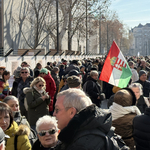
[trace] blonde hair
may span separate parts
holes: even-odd
[[[30,85],[30,87],[34,87],[37,83],[42,82],[44,83],[44,88],[43,86],[44,90],[46,88],[46,84],[45,80],[41,77],[38,77],[34,79]]]

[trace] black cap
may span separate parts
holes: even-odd
[[[76,70],[75,69],[71,70],[68,74],[68,76],[73,76],[71,75],[79,76],[81,74]]]
[[[0,126],[0,143],[3,142],[4,139],[6,138],[10,138],[7,134],[6,136],[2,129]]]

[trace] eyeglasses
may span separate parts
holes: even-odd
[[[45,136],[47,132],[48,133],[51,135],[55,134],[57,131],[56,129],[51,129],[47,131],[42,131],[38,133],[40,136]]]
[[[39,85],[39,87],[43,87],[45,85]]]
[[[26,74],[29,72],[21,72],[23,75],[25,73]]]

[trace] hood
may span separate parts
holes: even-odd
[[[30,132],[30,130],[28,126],[26,125],[20,124],[22,125],[19,125],[18,129],[15,135],[19,135],[17,136],[21,135],[25,135],[29,136]]]
[[[51,75],[49,71],[48,70],[48,74],[43,77],[46,81],[48,79],[51,78]]]
[[[32,91],[32,88],[31,87],[27,87],[23,89],[23,93],[26,94],[28,92]]]
[[[111,113],[106,110],[101,109],[96,106],[94,104],[84,109],[74,116],[74,117],[68,124],[60,133],[58,137],[60,141],[64,142],[65,143],[70,143],[73,138],[79,133],[83,131],[90,131],[92,135],[93,134],[95,134],[91,131],[95,129],[100,130],[105,133],[108,133],[111,127],[112,123],[112,118]]]

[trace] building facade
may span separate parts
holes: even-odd
[[[133,40],[130,48],[130,53],[133,55],[137,55],[139,52],[139,54],[144,56],[146,55],[150,55],[150,23],[148,23],[144,25],[140,24],[132,29],[130,30],[130,34],[134,35],[133,36]]]

